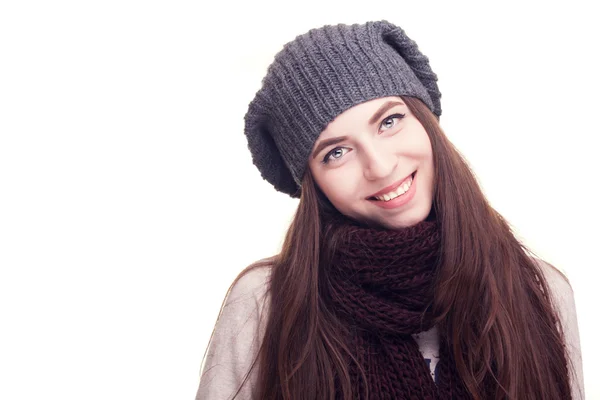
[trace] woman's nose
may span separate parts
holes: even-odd
[[[375,146],[368,146],[363,149],[364,163],[364,177],[369,180],[375,180],[384,178],[391,174],[395,168],[397,163],[397,159],[392,152],[386,150]]]

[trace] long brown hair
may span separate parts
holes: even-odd
[[[441,340],[446,340],[462,380],[474,399],[530,399],[563,400],[570,395],[570,381],[562,329],[543,272],[532,251],[516,239],[508,222],[490,206],[467,162],[444,134],[435,115],[417,98],[402,97],[411,111],[424,127],[431,141],[435,168],[433,210],[440,225],[442,236],[442,255],[435,284],[433,309]],[[334,399],[336,383],[340,388],[344,399],[356,398],[358,394],[352,392],[347,359],[355,361],[344,340],[347,333],[344,326],[327,307],[327,277],[321,266],[335,249],[335,239],[324,231],[324,219],[336,211],[319,189],[308,170],[303,180],[300,202],[279,254],[268,261],[272,268],[268,291],[271,305],[263,341],[253,367],[259,367],[255,393],[258,399]],[[490,381],[494,391],[483,392],[483,387],[489,387]],[[242,274],[262,264],[248,267]]]

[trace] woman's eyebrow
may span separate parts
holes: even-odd
[[[336,144],[343,141],[348,139],[348,136],[339,136],[341,137],[336,137],[323,140],[317,145],[315,150],[312,155],[313,160],[322,150],[324,148],[331,145]]]
[[[399,101],[388,101],[380,107],[378,111],[373,115],[369,121],[369,124],[372,125],[376,123],[387,110],[398,105],[403,105],[405,104]]]

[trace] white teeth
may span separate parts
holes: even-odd
[[[381,196],[378,196],[374,197],[378,200],[383,201],[388,201],[406,193],[410,187],[412,183],[412,177],[410,177],[408,181],[401,185],[395,190]]]

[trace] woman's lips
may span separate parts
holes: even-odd
[[[413,199],[416,193],[416,170],[412,175],[413,179],[410,187],[407,192],[389,201],[379,200],[369,198],[368,201],[379,207],[386,209],[391,209],[400,207],[405,205]]]
[[[403,179],[391,185],[386,187],[378,192],[367,197],[368,200],[373,200],[376,198],[375,197],[390,193],[390,192],[394,191],[400,186],[405,183],[408,179],[412,177],[414,180],[414,177],[416,173],[416,171],[415,171]]]

